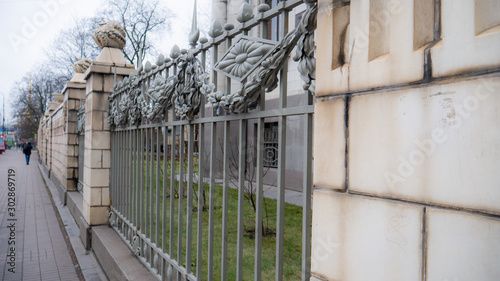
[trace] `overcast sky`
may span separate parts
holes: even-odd
[[[5,111],[6,123],[12,119],[13,112],[10,110],[13,99],[10,95],[10,90],[15,82],[21,79],[24,74],[29,72],[31,68],[45,59],[42,50],[50,46],[50,42],[56,37],[60,29],[66,28],[73,24],[75,18],[93,15],[106,0],[0,0],[0,50],[2,67],[0,67],[0,93],[5,96]],[[180,46],[187,46],[187,32],[190,28],[194,0],[161,0],[179,16],[173,23],[173,31],[171,35],[166,37],[163,42],[159,42],[156,48],[167,54],[174,43]],[[198,0],[198,10],[209,14],[211,0]],[[0,104],[4,103],[1,95],[0,95]],[[0,114],[3,114],[2,107],[0,107]]]

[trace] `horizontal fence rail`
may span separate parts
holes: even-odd
[[[203,38],[198,41],[195,29],[190,36],[192,48],[188,50],[173,49],[169,59],[161,55],[153,66],[149,61],[134,74],[117,83],[109,101],[108,120],[111,130],[111,195],[112,205],[109,222],[151,272],[160,280],[309,280],[310,270],[312,159],[314,72],[314,32],[317,6],[315,1],[291,0],[280,2],[274,7],[260,4],[256,18],[247,13],[239,14],[239,28],[215,23],[211,31],[212,41]],[[285,202],[289,153],[295,153],[289,159],[300,159],[303,201],[300,207]],[[288,58],[295,46],[299,74],[305,83],[303,93],[290,98],[288,84]],[[289,31],[289,15],[295,8],[304,12],[296,24],[297,28]],[[273,150],[265,144],[265,135],[271,124],[276,124],[278,133],[273,135]],[[300,136],[300,149],[287,142],[292,133]],[[233,71],[237,62],[245,59],[256,64]],[[273,91],[277,98],[270,102],[264,93]],[[268,26],[276,26],[274,41],[268,32]],[[248,54],[236,53],[240,48],[248,48]],[[271,172],[276,176],[274,182],[270,184]],[[208,56],[212,67],[206,71]],[[248,59],[255,50],[258,56]],[[267,198],[271,192],[276,199]],[[266,159],[274,159],[270,165]],[[242,12],[249,11],[244,5]]]

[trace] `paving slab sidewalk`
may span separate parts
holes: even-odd
[[[4,152],[0,157],[0,280],[85,280],[81,267],[71,246],[69,236],[65,229],[61,227],[62,220],[57,209],[48,192],[38,166],[38,156],[35,151],[31,157],[30,165],[26,165],[24,157],[21,151],[13,149]],[[106,280],[103,274],[104,279],[98,277],[92,280]],[[9,181],[11,186],[9,191]]]

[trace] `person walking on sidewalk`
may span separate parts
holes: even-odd
[[[33,148],[30,142],[28,142],[28,143],[24,145],[23,152],[25,155],[26,161],[26,165],[29,165],[30,157],[32,148]]]

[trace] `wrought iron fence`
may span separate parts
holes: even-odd
[[[259,14],[255,18],[248,4],[244,4],[238,17],[242,26],[235,28],[229,24],[214,23],[209,33],[213,40],[198,38],[199,32],[194,28],[190,35],[191,50],[184,50],[174,47],[168,59],[160,54],[155,65],[147,62],[134,73],[117,84],[109,99],[108,121],[112,132],[111,158],[112,163],[111,178],[112,211],[110,215],[110,223],[151,271],[161,280],[242,280],[251,263],[253,270],[249,274],[255,280],[266,280],[269,266],[263,263],[263,256],[274,250],[275,266],[270,271],[276,280],[283,280],[288,274],[285,260],[294,253],[285,256],[287,239],[301,236],[299,250],[295,255],[302,262],[297,279],[310,280],[310,260],[312,135],[314,80],[314,34],[317,5],[315,1],[305,1],[306,9],[296,29],[288,32],[288,12],[302,4],[302,0],[287,0],[272,8],[264,4],[258,7]],[[298,232],[285,237],[285,198],[287,123],[291,118],[301,119],[303,139],[303,201]],[[277,197],[275,214],[276,228],[271,249],[263,247],[266,203],[264,196],[265,147],[264,132],[266,120],[278,121],[276,161],[277,177],[276,187]],[[298,106],[288,107],[287,74],[288,58],[295,45],[299,71],[306,84]],[[279,18],[280,41],[266,40],[266,23]],[[279,93],[278,106],[266,109],[265,93],[275,89]],[[237,165],[230,165],[230,139],[233,135],[237,140]],[[248,141],[249,123],[256,124],[255,142]],[[255,145],[256,157],[255,162],[247,162],[251,144]],[[238,185],[232,186],[229,179],[231,170],[238,172]],[[214,67],[209,73],[204,68],[208,51]],[[245,205],[249,195],[255,195],[255,211]],[[247,36],[254,29],[261,29],[260,38]],[[228,47],[225,54],[218,60],[218,50],[224,46]],[[248,180],[247,173],[256,172],[255,182]],[[218,157],[222,159],[220,167],[220,182],[217,161]],[[253,229],[253,237],[246,239],[248,235],[248,228]],[[240,83],[237,91],[230,90],[235,83]],[[217,146],[217,138],[222,138],[222,147]],[[224,75],[226,79],[218,79],[218,75]],[[250,252],[248,243],[253,243]],[[195,154],[195,143],[199,148]]]

